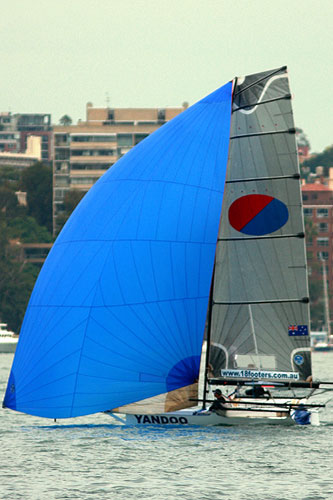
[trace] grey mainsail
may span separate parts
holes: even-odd
[[[236,79],[234,83],[230,144],[226,183],[217,247],[212,292],[210,325],[210,347],[209,362],[213,377],[221,376],[221,369],[240,369],[271,370],[273,380],[277,371],[298,373],[299,379],[306,381],[311,375],[310,338],[308,292],[303,218],[301,198],[299,169],[288,78],[286,68],[269,71]]]

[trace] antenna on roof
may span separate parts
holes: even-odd
[[[107,92],[105,93],[106,103],[106,107],[109,108],[110,100],[109,93]]]

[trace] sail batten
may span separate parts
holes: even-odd
[[[244,237],[222,237],[218,238],[218,241],[239,241],[254,240],[258,240],[286,238],[304,238],[306,234],[302,233],[298,233],[296,234],[284,234],[278,235],[264,236]]]
[[[280,73],[285,74],[287,68],[288,67],[284,66],[282,67],[277,69],[270,72],[259,73],[257,79],[251,78],[252,82],[247,85],[239,86],[237,86],[237,90],[234,91],[234,97],[236,97],[240,95],[240,94],[265,81]]]
[[[297,299],[289,299],[291,298],[286,299],[266,300],[237,301],[220,301],[214,300],[213,304],[220,305],[240,305],[263,304],[284,303],[306,303],[310,302],[308,297]]]
[[[243,134],[235,135],[230,137],[230,140],[238,139],[255,137],[262,136],[266,136],[278,134],[292,134],[296,133],[294,128],[291,129],[281,130],[274,130],[262,132]]]
[[[252,107],[278,101],[281,100],[289,100],[292,98],[291,94],[286,94],[286,95],[273,98],[274,99],[269,99],[261,101],[258,101],[254,103],[249,103],[248,105],[244,105],[236,108],[232,110],[232,113],[236,112],[240,110],[252,108]]]
[[[253,178],[235,179],[226,180],[226,184],[237,183],[254,182],[272,180],[277,180],[292,179],[299,180],[300,178],[300,174],[298,173],[294,173],[296,174],[292,174],[281,176],[260,177]]]

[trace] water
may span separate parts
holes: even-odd
[[[115,500],[139,499],[160,500],[213,500],[217,499],[244,500],[310,500],[333,499],[332,449],[333,445],[333,399],[321,415],[322,425],[318,427],[304,426],[283,427],[276,426],[191,428],[131,427],[114,424],[112,418],[102,414],[61,421],[55,424],[49,420],[24,415],[8,410],[1,410],[0,500],[42,500],[46,499]],[[314,353],[314,374],[320,379],[333,380],[333,353]],[[0,383],[2,400],[12,360],[12,355],[3,353],[0,357]],[[333,396],[332,392],[320,397],[322,401]]]

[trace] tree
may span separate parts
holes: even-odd
[[[50,232],[44,226],[40,226],[33,217],[26,216],[22,216],[13,218],[8,221],[8,235],[10,239],[19,239],[23,243],[50,243],[54,240]]]
[[[22,265],[19,259],[19,249],[9,244],[9,238],[8,229],[4,215],[1,212],[0,219],[0,320],[8,323],[10,329],[18,332],[22,322],[29,298],[38,274],[38,267],[31,265]]]
[[[20,173],[18,169],[14,167],[10,166],[0,166],[0,187],[3,187],[9,189],[14,192],[18,190],[19,187]]]
[[[66,114],[60,118],[59,123],[64,126],[70,126],[72,124],[72,120],[71,117]]]
[[[44,226],[48,229],[49,232],[52,232],[52,172],[51,168],[46,166],[40,162],[36,162],[36,163],[23,171],[21,178],[21,190],[26,191],[27,195],[28,215],[34,217],[39,225]]]
[[[61,229],[67,221],[73,211],[86,193],[87,192],[83,191],[73,189],[66,192],[63,205],[64,209],[62,213],[58,215],[57,220],[57,232],[59,233]]]
[[[327,176],[328,174],[328,168],[333,166],[333,145],[330,146],[326,148],[325,148],[323,152],[312,156],[310,159],[306,160],[302,163],[302,167],[310,167],[311,171],[315,171],[313,170],[318,166],[323,166],[325,169],[324,175]]]
[[[69,214],[70,215],[76,207],[86,193],[87,192],[73,189],[68,191],[67,191],[64,198],[64,206],[65,212]]]
[[[14,192],[9,189],[5,187],[0,187],[0,209],[7,217],[10,216],[15,216],[18,212],[18,207],[19,207],[17,198]]]

